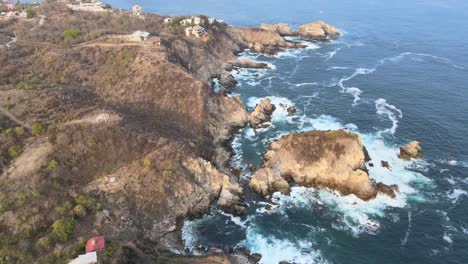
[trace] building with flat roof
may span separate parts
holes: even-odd
[[[149,32],[141,31],[134,31],[136,32],[132,33],[131,38],[133,41],[143,41],[147,40],[150,36],[150,34]]]

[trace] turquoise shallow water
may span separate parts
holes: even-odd
[[[250,162],[260,166],[263,154],[271,141],[289,132],[316,129],[334,129],[346,127],[360,134],[375,164],[388,160],[393,170],[376,167],[370,169],[371,177],[389,184],[398,184],[402,193],[394,200],[382,196],[370,202],[362,202],[353,197],[341,197],[328,191],[295,187],[290,197],[275,195],[272,211],[265,210],[266,200],[248,193],[248,213],[242,217],[235,217],[215,210],[202,219],[186,223],[184,233],[187,247],[234,246],[241,245],[263,255],[262,263],[277,263],[282,260],[300,263],[468,263],[468,127],[468,2],[452,0],[388,1],[312,1],[300,0],[278,1],[230,1],[220,0],[124,1],[109,1],[115,6],[127,8],[138,2],[147,11],[170,14],[191,14],[202,13],[225,19],[228,23],[241,26],[254,26],[264,22],[285,22],[294,26],[320,19],[337,26],[344,35],[334,41],[310,43],[308,49],[286,51],[274,57],[245,53],[241,55],[275,65],[271,71],[246,71],[234,72],[240,85],[234,90],[251,110],[260,99],[268,96],[277,104],[293,105],[301,111],[291,118],[280,108],[276,111],[270,128],[256,134],[249,128],[242,129],[232,142],[236,152],[232,164],[244,168],[243,178],[248,179],[250,175],[246,167]],[[425,158],[417,162],[404,162],[396,159],[397,147],[412,140],[419,140],[425,152]]]

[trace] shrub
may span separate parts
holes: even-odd
[[[53,235],[59,239],[60,241],[65,242],[69,240],[70,239],[75,227],[76,223],[74,219],[70,218],[64,218],[57,220],[53,223],[52,228]]]
[[[26,14],[27,18],[32,18],[36,16],[37,12],[33,9],[30,7],[29,6],[26,10]]]
[[[9,137],[13,137],[14,133],[13,135],[13,129],[11,128],[9,128],[4,131],[5,136]]]
[[[150,159],[146,158],[145,158],[143,162],[143,163],[145,167],[146,168],[150,168],[152,165],[152,161]]]
[[[88,197],[84,195],[79,195],[75,200],[75,201],[77,204],[82,206],[87,209],[91,209],[94,203],[94,199]]]
[[[9,155],[12,159],[16,157],[20,154],[22,150],[21,146],[17,145],[15,145],[13,146],[8,149],[8,153]]]
[[[32,127],[32,134],[37,137],[39,137],[45,134],[46,130],[45,126],[41,123],[34,123]]]
[[[51,244],[51,239],[47,236],[43,237],[41,237],[41,238],[37,240],[35,245],[38,250],[41,251],[45,251],[49,249],[52,243]]]
[[[78,37],[82,35],[83,33],[82,31],[74,29],[70,29],[62,32],[62,34],[61,34],[64,40],[73,39]]]
[[[25,131],[23,127],[19,127],[15,128],[15,131],[18,136],[21,136],[25,134]]]
[[[58,164],[58,162],[54,160],[52,160],[48,163],[47,170],[49,171],[53,171],[57,168]]]
[[[86,215],[86,213],[85,208],[81,205],[76,205],[73,209],[74,214],[79,217],[82,217]]]

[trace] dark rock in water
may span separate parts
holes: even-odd
[[[388,186],[380,182],[378,183],[377,184],[377,189],[379,193],[382,193],[389,196],[389,197],[394,198],[396,197],[395,192],[396,191],[398,192],[399,189],[397,185],[394,185]]]
[[[275,110],[275,105],[271,104],[271,100],[269,98],[265,98],[256,106],[254,110],[250,115],[250,123],[253,128],[263,128],[268,127],[268,125],[263,123],[265,123],[271,121],[271,119],[272,115]]]
[[[288,107],[287,110],[288,114],[291,115],[296,114],[297,113],[297,109],[293,107]]]
[[[272,208],[273,207],[269,204],[268,203],[265,207],[265,211],[266,210],[270,211]]]
[[[374,167],[374,164],[372,163],[367,164],[370,166],[368,167]]]
[[[279,264],[292,264],[290,262],[286,261],[280,261]]]
[[[256,170],[256,166],[252,164],[249,164],[248,169],[251,171],[255,171]]]
[[[411,158],[416,159],[420,158],[423,156],[422,149],[417,141],[414,141],[403,147],[400,147],[400,153],[399,158],[405,160],[410,160]]]
[[[391,170],[391,168],[388,162],[387,161],[383,161],[382,159],[381,164],[381,166],[390,170]]]

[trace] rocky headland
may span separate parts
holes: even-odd
[[[335,131],[313,131],[288,134],[272,144],[264,157],[265,161],[261,168],[255,172],[250,181],[250,188],[259,194],[268,195],[278,191],[288,195],[292,183],[300,186],[328,188],[337,191],[343,195],[353,194],[364,200],[374,199],[379,192],[395,198],[395,191],[399,190],[397,186],[388,186],[382,183],[377,183],[369,177],[365,164],[366,160],[366,155],[360,136],[351,132],[343,130]]]
[[[281,36],[297,36],[306,39],[318,40],[322,40],[336,37],[340,35],[339,31],[333,26],[319,20],[311,23],[302,25],[298,27],[297,31],[294,31],[291,27],[286,24],[282,23],[274,24],[266,24],[264,23],[259,27],[265,30],[277,33]]]
[[[110,247],[102,259],[103,263],[201,263],[227,263],[242,259],[242,263],[254,263],[259,259],[244,252],[199,252],[208,256],[191,257],[182,247],[181,226],[185,219],[203,216],[213,204],[231,213],[242,214],[245,209],[242,184],[227,164],[231,154],[229,143],[233,133],[249,123],[254,127],[261,127],[270,120],[274,107],[269,100],[264,100],[249,114],[239,97],[224,94],[237,85],[230,72],[234,68],[269,68],[266,64],[237,59],[236,55],[245,49],[272,54],[287,48],[303,48],[303,44],[284,39],[290,33],[285,26],[276,26],[274,30],[262,28],[238,28],[223,24],[215,26],[206,25],[207,39],[187,37],[180,25],[164,23],[164,17],[146,13],[143,19],[121,10],[99,13],[76,11],[70,12],[62,1],[46,1],[32,7],[48,18],[14,19],[7,22],[1,21],[0,35],[18,38],[8,48],[0,48],[0,246],[0,262],[15,263],[64,263],[82,252],[82,243],[91,236],[104,235]],[[152,36],[146,41],[130,41],[127,37],[137,30],[148,31]],[[217,93],[213,91],[212,82],[217,77],[224,89]]]

